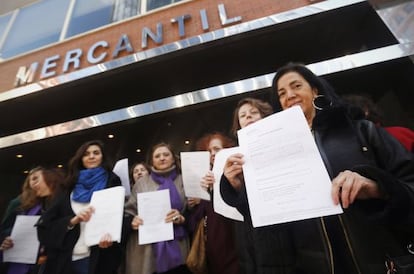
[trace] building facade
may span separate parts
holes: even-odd
[[[243,96],[255,96],[272,102],[271,80],[277,68],[291,61],[304,63],[316,73],[328,79],[340,94],[359,93],[369,94],[384,111],[389,123],[414,128],[414,111],[412,107],[414,96],[414,32],[414,1],[306,0],[285,1],[265,0],[250,1],[238,0],[135,1],[131,0],[97,1],[46,0],[42,1],[24,1],[17,7],[12,5],[0,11],[0,72],[0,178],[2,186],[0,201],[2,209],[12,197],[18,193],[25,172],[36,165],[64,165],[82,141],[93,139],[105,139],[114,161],[126,157],[131,161],[144,159],[150,145],[162,140],[172,143],[178,152],[192,150],[191,144],[204,133],[215,130],[228,132],[235,103]],[[59,9],[60,15],[55,17],[54,8]]]

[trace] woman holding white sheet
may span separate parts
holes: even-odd
[[[120,243],[114,243],[110,235],[106,234],[102,236],[99,245],[88,247],[84,239],[84,231],[85,225],[90,219],[94,211],[93,207],[89,205],[93,192],[112,187],[121,186],[120,178],[111,170],[104,148],[104,144],[98,140],[92,140],[81,145],[69,162],[67,175],[65,181],[66,191],[56,198],[55,203],[43,214],[37,225],[39,242],[45,246],[48,257],[44,274],[115,274],[122,258],[122,249]]]
[[[293,106],[300,106],[312,132],[325,165],[332,180],[331,195],[334,204],[341,204],[344,210],[344,214],[305,220],[253,229],[254,249],[256,261],[256,271],[249,273],[333,273],[337,274],[362,273],[414,273],[414,259],[411,248],[414,219],[414,168],[413,155],[405,150],[402,145],[383,130],[366,120],[355,119],[349,115],[349,107],[342,102],[327,82],[302,65],[291,63],[279,69],[273,81],[273,91],[278,98],[278,109],[287,109]],[[221,182],[221,192],[226,202],[237,207],[249,222],[250,216],[242,173],[243,154],[234,154],[227,159]]]
[[[190,273],[185,265],[185,260],[187,256],[189,248],[188,234],[185,228],[185,221],[184,212],[187,208],[183,185],[177,158],[168,144],[164,143],[159,143],[151,148],[149,163],[151,167],[150,173],[139,179],[134,185],[129,199],[125,206],[126,219],[130,221],[125,223],[133,230],[129,235],[126,250],[125,274],[175,273],[180,274]],[[138,239],[139,227],[145,223],[145,220],[140,217],[137,208],[137,193],[161,190],[168,189],[170,194],[171,210],[165,215],[165,222],[172,222],[174,231],[174,239],[170,241],[166,241],[150,244],[138,245]]]

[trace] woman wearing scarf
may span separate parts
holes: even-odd
[[[166,214],[165,222],[173,222],[174,226],[174,239],[169,241],[160,242],[152,244],[138,245],[137,235],[136,231],[130,233],[126,249],[126,261],[125,274],[182,273],[190,273],[184,264],[189,250],[189,243],[187,234],[184,227],[185,219],[183,215],[186,205],[182,179],[179,173],[179,169],[176,165],[178,162],[170,146],[164,143],[161,143],[154,146],[151,151],[150,157],[151,173],[143,177],[137,181],[132,190],[130,198],[125,206],[125,211],[131,221],[129,222],[131,229],[139,231],[139,226],[146,221],[137,216],[137,193],[168,189],[170,194],[171,204],[172,210]]]
[[[33,216],[40,215],[42,210],[46,209],[60,189],[60,184],[62,183],[63,175],[61,172],[56,169],[46,169],[42,167],[36,167],[29,172],[23,185],[21,194],[10,202],[7,212],[1,224],[0,232],[1,231],[0,241],[1,243],[0,249],[1,251],[13,248],[13,239],[10,235],[15,222],[18,215]],[[41,265],[17,263],[8,262],[10,263],[4,263],[5,269],[2,268],[1,273],[14,274],[23,274],[34,273]],[[39,248],[38,261],[40,264],[44,259],[43,248]]]
[[[45,268],[44,274],[115,274],[121,260],[122,252],[120,244],[112,242],[110,235],[104,235],[98,245],[89,247],[84,243],[84,232],[85,224],[90,218],[94,210],[89,204],[94,191],[121,185],[120,178],[112,172],[103,149],[103,144],[99,139],[82,144],[69,162],[67,176],[65,182],[67,189],[56,201],[51,208],[44,213],[38,224],[38,239],[46,248],[48,257]]]

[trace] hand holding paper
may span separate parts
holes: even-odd
[[[183,181],[184,189],[186,197],[191,197],[200,198],[206,200],[210,200],[210,196],[206,189],[203,189],[200,183],[202,179],[206,174],[209,170],[210,166],[209,160],[210,156],[209,152],[205,151],[197,151],[193,152],[181,152],[180,159],[181,157],[181,164]]]
[[[253,225],[256,227],[342,213],[341,207],[333,203],[331,196],[331,181],[327,172],[303,113],[300,107],[294,107],[267,117],[249,126],[238,131],[239,145],[244,148],[245,162],[243,169],[248,199]]]
[[[240,212],[236,208],[232,207],[225,203],[221,195],[220,190],[220,181],[223,174],[224,167],[227,159],[232,155],[240,152],[240,147],[234,147],[232,148],[226,148],[221,150],[215,155],[215,159],[213,169],[215,180],[217,185],[213,189],[213,203],[214,211],[228,218],[235,219],[233,220],[243,221],[244,219]]]
[[[11,238],[13,243],[13,247],[3,251],[3,262],[11,262],[22,263],[35,264],[38,253],[39,247],[39,242],[37,236],[35,225],[39,218],[39,216],[32,216],[18,215],[12,230],[10,238]]]
[[[143,222],[139,227],[138,242],[139,240],[139,245],[171,240],[174,238],[173,227],[173,222],[166,222],[165,218],[171,210],[171,206],[169,190],[160,190],[158,191],[152,191],[137,194],[137,203],[138,213]]]
[[[122,223],[125,191],[124,187],[120,186],[93,192],[90,204],[95,210],[90,220],[85,224],[85,242],[88,246],[97,245],[107,246],[112,241],[120,242],[121,238]],[[111,238],[108,240],[107,234],[109,234]]]

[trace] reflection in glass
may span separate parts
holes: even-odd
[[[397,39],[402,43],[410,42],[414,41],[414,1],[409,1],[400,4],[379,10],[378,9],[378,13]]]
[[[148,11],[161,7],[172,4],[173,3],[179,2],[182,0],[147,0],[147,11]]]
[[[141,13],[140,11],[141,1],[139,0],[114,0],[115,2],[114,7],[114,11],[112,17],[112,21],[115,22],[123,20],[137,15]]]
[[[66,12],[68,8],[69,0],[45,0],[33,5],[22,8],[17,16],[3,47],[2,54],[4,58],[8,58],[58,41],[63,24]]]
[[[11,17],[12,13],[7,13],[9,14],[0,15],[0,43],[3,40],[3,36],[8,24]]]
[[[77,0],[73,12],[72,17],[70,21],[69,25],[65,39],[66,38],[88,31],[99,27],[103,26],[112,22],[112,15],[114,3],[114,0]]]

